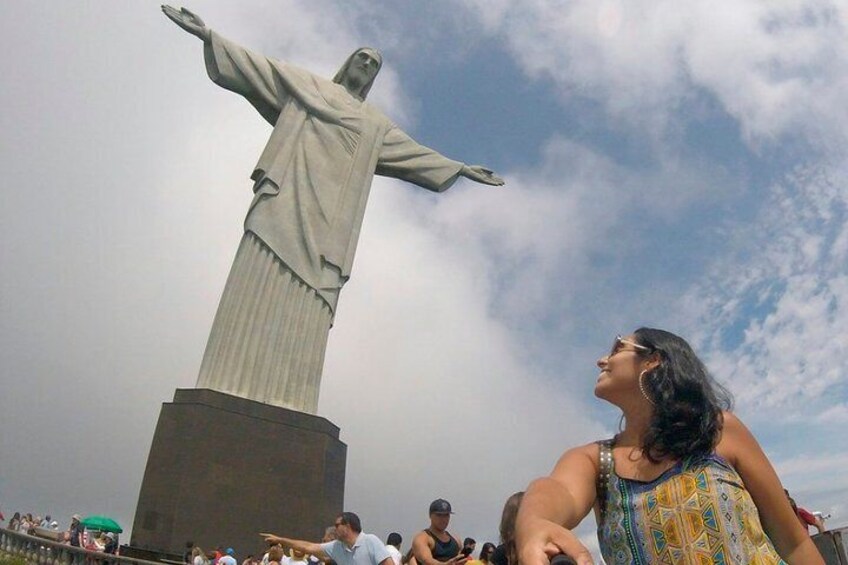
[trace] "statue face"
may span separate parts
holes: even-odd
[[[381,63],[381,57],[376,51],[369,48],[364,48],[356,52],[353,56],[350,64],[346,70],[342,82],[346,86],[358,90],[363,86],[373,81],[379,70]]]

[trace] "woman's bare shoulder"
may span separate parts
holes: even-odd
[[[565,451],[560,457],[553,472],[555,473],[560,469],[568,469],[573,472],[576,469],[583,469],[595,473],[599,470],[600,450],[600,441],[593,441],[588,443],[571,448]]]
[[[751,433],[742,421],[733,413],[729,411],[722,411],[723,420],[722,431],[716,449],[717,453],[729,462],[735,466],[740,455],[745,453],[750,450],[753,445],[756,445],[756,441]]]

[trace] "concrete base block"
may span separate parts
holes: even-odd
[[[182,555],[189,539],[207,551],[219,546],[234,548],[239,562],[249,554],[259,554],[266,547],[257,532],[270,531],[301,539],[318,540],[343,507],[346,447],[339,439],[339,428],[324,418],[257,402],[206,389],[177,389],[173,402],[163,404],[150,452],[137,506],[129,548],[164,556]]]

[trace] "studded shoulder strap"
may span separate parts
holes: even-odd
[[[604,523],[606,512],[606,502],[609,485],[610,476],[613,468],[612,447],[614,443],[614,438],[602,440],[597,442],[599,446],[599,472],[596,487],[597,500],[599,505],[600,513],[600,522]]]

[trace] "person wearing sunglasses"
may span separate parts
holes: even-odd
[[[517,551],[521,565],[547,565],[554,554],[563,553],[582,565],[594,563],[588,550],[571,531],[594,509],[601,552],[606,564],[699,563],[824,564],[811,538],[804,533],[790,506],[778,476],[755,438],[730,410],[732,396],[709,373],[686,341],[670,332],[642,327],[629,336],[617,336],[610,351],[596,362],[600,370],[594,395],[620,408],[624,427],[615,437],[570,449],[563,454],[550,475],[531,482],[520,506],[516,527]]]
[[[336,539],[320,544],[303,540],[291,539],[268,533],[259,534],[265,538],[269,546],[280,545],[304,554],[313,555],[326,564],[331,561],[338,565],[394,565],[391,555],[384,545],[376,535],[363,533],[360,519],[357,514],[350,512],[343,512],[336,517],[334,524]]]

